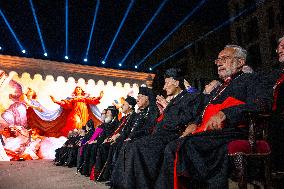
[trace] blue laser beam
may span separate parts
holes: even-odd
[[[152,23],[153,21],[160,12],[168,0],[164,0],[154,14],[145,27],[136,40],[128,51],[125,55],[123,59],[122,59],[120,63],[123,64],[131,52],[139,41],[143,35]]]
[[[65,59],[68,59],[68,0],[66,0],[65,7]]]
[[[30,4],[32,11],[33,15],[36,25],[38,33],[40,38],[41,44],[43,51],[44,55],[47,56],[47,54],[45,46],[42,35],[38,22],[35,10],[33,4],[32,0],[28,1],[30,2]]]
[[[153,69],[168,61],[168,60],[172,58],[186,49],[191,47],[194,43],[200,41],[205,38],[209,36],[211,34],[228,25],[235,21],[236,19],[253,9],[263,1],[261,0],[256,2],[256,5],[251,6],[247,8],[238,14],[233,17],[232,17],[225,21],[221,24],[218,26],[214,28],[210,31],[208,32],[204,35],[200,37],[196,40],[190,43],[178,51],[177,51],[168,57],[156,64],[157,65],[152,66],[152,70]]]
[[[96,23],[96,19],[100,3],[100,0],[97,0],[96,8],[95,11],[93,21],[91,30],[90,34],[87,48],[85,57],[84,61],[86,62],[87,60],[90,47],[91,42],[94,29],[95,23]]]
[[[203,0],[199,2],[199,3],[187,16],[173,28],[173,30],[166,35],[151,51],[137,64],[136,65],[138,66],[142,64],[154,51],[170,37],[174,32],[178,29],[197,11],[207,0]]]
[[[131,0],[131,1],[126,11],[122,20],[116,33],[107,52],[103,60],[105,62],[106,62],[109,54],[111,50],[118,35],[128,15],[128,14],[130,11],[135,1],[136,0]]]
[[[16,34],[13,30],[5,16],[1,9],[0,8],[0,13],[2,17],[4,20],[4,21],[6,24],[8,28],[13,36],[17,43],[20,48],[20,49],[23,53],[23,50],[25,53],[24,49],[16,35]]]

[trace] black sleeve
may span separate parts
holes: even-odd
[[[149,112],[147,115],[147,116],[140,124],[139,129],[135,130],[135,129],[130,133],[129,138],[133,139],[136,138],[140,138],[140,137],[149,135],[150,133],[151,127],[152,129],[155,125],[157,116],[158,116],[158,112],[156,108],[152,107],[150,107]]]
[[[242,105],[235,106],[222,110],[226,116],[226,120],[229,124],[230,125],[235,125],[239,124],[240,120],[246,120],[245,113],[246,112],[248,111],[253,112],[268,112],[271,108],[272,102],[268,92],[265,88],[266,87],[262,81],[260,81],[260,77],[258,75],[254,74],[246,81],[247,88],[246,88],[246,100],[245,104],[240,104]],[[245,91],[241,91],[241,92],[245,92]]]

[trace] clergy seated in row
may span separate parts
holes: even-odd
[[[114,167],[111,180],[113,188],[141,188],[145,189],[150,188],[154,188],[155,182],[159,174],[163,161],[164,149],[168,143],[178,138],[185,125],[193,121],[199,112],[200,100],[200,96],[198,92],[189,93],[184,87],[183,83],[184,79],[179,69],[168,69],[165,75],[165,82],[164,89],[168,96],[172,96],[170,102],[167,102],[165,98],[161,96],[156,96],[156,103],[158,106],[161,113],[153,127],[151,134],[135,140],[134,141],[130,140],[120,151],[118,159]]]
[[[124,163],[124,154],[126,154],[129,147],[134,141],[150,134],[150,131],[153,126],[158,115],[158,110],[156,106],[155,99],[152,89],[145,87],[139,87],[139,91],[137,99],[137,103],[138,109],[137,113],[133,116],[132,120],[126,125],[117,139],[115,143],[110,146],[108,142],[103,145],[101,145],[98,151],[96,165],[96,171],[100,172],[100,176],[96,180],[100,181],[110,180],[111,173],[113,166],[117,161],[119,164]],[[123,107],[126,109],[128,109],[127,97],[126,102]],[[122,151],[121,155],[118,154]],[[134,104],[134,102],[131,103]]]
[[[108,180],[107,176],[110,171],[111,171],[111,167],[114,160],[113,158],[115,151],[120,149],[120,138],[124,138],[124,137],[123,133],[133,124],[133,120],[135,116],[135,111],[136,99],[130,96],[126,96],[128,97],[123,101],[121,108],[122,108],[122,112],[124,115],[120,120],[118,128],[116,129],[114,133],[107,138],[106,138],[102,144],[98,146],[97,151],[96,162],[94,168],[94,179],[99,180],[99,176],[101,180]]]
[[[81,156],[80,155],[81,162],[80,160],[81,165],[79,166],[79,170],[82,174],[86,176],[90,176],[93,165],[94,166],[96,158],[97,148],[97,147],[103,143],[105,139],[112,135],[113,132],[117,129],[119,121],[118,120],[118,111],[115,106],[109,106],[106,110],[106,114],[104,122],[99,126],[98,126],[92,134],[88,137],[86,141],[82,144],[80,152]]]
[[[265,91],[262,82],[258,75],[250,73],[243,73],[242,68],[246,63],[247,51],[240,47],[235,45],[227,45],[220,53],[215,63],[217,66],[219,76],[223,83],[211,92],[210,99],[205,106],[203,112],[195,122],[196,123],[189,124],[183,133],[180,138],[168,144],[164,152],[163,164],[159,172],[160,174],[155,184],[155,188],[159,188],[163,189],[170,188],[182,188],[187,180],[185,188],[191,188],[196,183],[202,183],[207,188],[220,188],[224,189],[228,188],[228,167],[227,144],[233,140],[246,138],[247,132],[247,128],[242,126],[246,121],[245,112],[264,112],[268,110],[271,105],[268,95]]]
[[[83,137],[85,130],[85,126],[84,129],[79,130],[75,129],[73,131],[69,131],[67,138],[67,140],[62,147],[55,150],[56,154],[55,155],[55,159],[54,161],[57,166],[64,165],[69,166],[67,167],[72,167],[76,166],[77,158],[77,152],[79,148],[79,145],[80,141]]]

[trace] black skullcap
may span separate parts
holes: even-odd
[[[138,94],[144,95],[149,97],[153,96],[153,92],[152,89],[151,89],[147,87],[141,86],[140,88],[139,86],[139,90]]]
[[[171,68],[167,70],[166,71],[164,75],[164,78],[168,78],[172,77],[175,80],[179,81],[179,85],[183,90],[184,88],[184,83],[183,85],[184,79],[184,75],[181,69],[177,68]]]
[[[153,92],[151,88],[150,90],[150,88],[141,86],[140,88],[139,86],[139,92],[137,93],[143,95],[148,96],[149,100],[151,103],[154,102],[155,102],[155,97]]]
[[[112,114],[113,117],[117,117],[119,112],[118,113],[118,109],[114,106],[108,106],[107,110],[110,110]]]
[[[128,104],[132,106],[132,108],[133,110],[136,104],[136,99],[134,97],[128,96],[127,97],[125,100]]]

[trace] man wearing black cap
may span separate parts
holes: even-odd
[[[119,150],[123,143],[123,142],[126,138],[125,130],[131,126],[135,117],[135,110],[136,100],[134,97],[128,96],[125,100],[122,105],[122,112],[124,115],[121,119],[119,123],[119,126],[112,135],[111,135],[98,147],[96,160],[95,171],[96,173],[100,173],[100,177],[96,180],[101,181],[109,180],[109,179],[112,169],[113,162],[115,161],[115,158],[113,158],[115,152]]]
[[[195,118],[198,111],[199,103],[199,95],[196,93],[188,93],[184,88],[181,70],[177,69],[168,69],[165,75],[165,82],[164,89],[167,93],[168,96],[173,96],[172,100],[168,102],[161,96],[157,96],[156,102],[162,112],[156,123],[154,130],[151,135],[142,138],[133,142],[128,150],[127,154],[124,157],[125,163],[117,162],[112,175],[113,188],[153,188],[163,161],[163,152],[166,145],[171,141],[177,139],[185,126]],[[118,170],[123,170],[116,174],[114,173]]]

